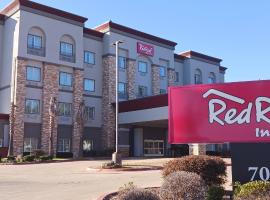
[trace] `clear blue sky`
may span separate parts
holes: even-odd
[[[222,65],[228,68],[226,76],[226,81],[262,80],[266,79],[270,79],[270,1],[266,0],[255,1],[237,0],[204,0],[202,1],[194,0],[103,0],[34,0],[40,3],[84,16],[89,19],[86,26],[91,28],[111,19],[111,20],[124,25],[177,42],[176,52],[188,50],[193,50],[223,59]],[[12,0],[0,0],[0,8],[2,8]]]

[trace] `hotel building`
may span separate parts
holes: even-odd
[[[223,83],[226,68],[221,66],[221,59],[191,51],[180,53],[175,53],[175,47],[177,43],[109,21],[92,29],[85,27],[86,18],[27,0],[15,0],[5,7],[0,13],[0,147],[5,150],[11,143],[14,156],[27,153],[37,149],[41,149],[48,153],[52,151],[54,155],[79,157],[85,155],[100,155],[105,152],[113,151],[115,147],[115,48],[112,44],[119,39],[124,41],[119,50],[119,111],[119,149],[125,156],[168,156],[172,147],[167,141],[168,121],[168,107],[167,92],[169,86],[209,83]],[[206,150],[215,151],[225,146],[215,145],[207,145]],[[205,148],[199,146],[198,151]]]

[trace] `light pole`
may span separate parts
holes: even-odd
[[[112,161],[116,164],[122,165],[121,155],[118,152],[118,112],[119,108],[118,101],[118,77],[119,59],[119,44],[123,43],[123,41],[119,40],[117,42],[116,40],[114,44],[116,49],[116,53],[115,60],[116,58],[115,64],[116,62],[115,69],[115,104],[115,133],[116,131],[115,138],[115,147],[116,151],[113,153],[112,157]]]

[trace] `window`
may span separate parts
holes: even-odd
[[[175,72],[175,81],[178,82],[179,82],[179,72]]]
[[[26,71],[27,69],[26,78],[28,81],[35,81],[40,82],[40,76],[41,72],[40,68],[28,66],[27,67]]]
[[[0,147],[3,147],[3,138],[0,138]]]
[[[92,150],[93,150],[93,140],[92,140],[87,139],[83,140],[83,150],[84,152],[88,152]]]
[[[71,114],[72,104],[70,103],[59,102],[58,105],[58,115],[61,116],[71,116]]]
[[[25,113],[28,114],[38,114],[40,111],[40,102],[39,100],[27,99],[26,98],[25,105]]]
[[[145,62],[139,61],[138,64],[138,71],[142,73],[147,73],[147,63]]]
[[[121,56],[119,56],[118,60],[119,64],[119,68],[122,69],[126,69],[126,58]]]
[[[165,77],[166,75],[166,70],[165,72],[166,68],[161,66],[160,65],[160,70],[159,71],[160,77]]]
[[[138,86],[138,95],[139,97],[143,97],[147,96],[147,87],[145,86]]]
[[[144,155],[147,156],[156,156],[154,155],[160,156],[164,155],[164,141],[162,140],[144,140]]]
[[[212,84],[217,82],[216,81],[215,74],[212,72],[211,72],[208,77],[208,83]]]
[[[60,42],[60,54],[66,56],[72,57],[73,55],[73,45],[69,43],[64,42]]]
[[[200,70],[198,69],[196,69],[195,72],[194,79],[194,83],[197,84],[202,84],[202,74]]]
[[[94,65],[95,63],[95,54],[93,52],[85,51],[84,54],[84,61],[85,63]]]
[[[120,82],[118,84],[118,92],[121,94],[126,94],[126,83]]]
[[[30,153],[37,149],[38,149],[38,138],[35,138],[32,137],[28,138],[24,138],[24,152]]]
[[[85,91],[94,92],[95,90],[95,81],[91,79],[84,79],[84,89]]]
[[[28,48],[35,49],[41,49],[42,47],[42,37],[40,36],[28,34]]]
[[[72,74],[64,72],[60,72],[59,80],[60,78],[59,82],[61,86],[70,86],[71,88],[72,84]]]
[[[58,152],[70,152],[70,139],[66,138],[59,138],[58,141]]]
[[[166,94],[167,93],[166,89],[160,89],[160,94]]]
[[[94,120],[95,116],[95,107],[85,107],[85,120],[87,121]]]

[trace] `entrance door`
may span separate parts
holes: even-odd
[[[164,154],[164,140],[150,140],[146,139],[145,141],[144,139],[144,156],[163,156]]]

